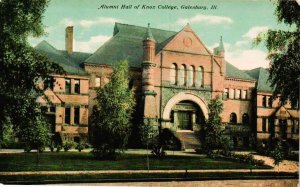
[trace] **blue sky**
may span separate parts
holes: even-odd
[[[65,27],[69,25],[74,25],[74,51],[93,52],[112,36],[114,24],[118,22],[141,26],[145,26],[150,23],[151,27],[168,30],[179,31],[188,23],[205,44],[211,49],[217,46],[217,45],[222,34],[225,47],[225,58],[234,65],[241,69],[250,69],[258,67],[268,67],[268,62],[266,59],[266,50],[263,46],[253,47],[252,44],[253,38],[260,32],[270,29],[282,28],[285,25],[278,25],[277,20],[274,14],[275,7],[273,3],[268,0],[164,0],[128,0],[124,1],[118,0],[51,0],[46,10],[43,21],[47,35],[39,38],[30,38],[29,41],[33,46],[44,39],[58,49],[64,49],[65,43]],[[207,10],[199,9],[182,9],[181,6],[196,6],[205,6]],[[103,5],[119,5],[118,9],[97,9]],[[176,10],[164,9],[158,9],[158,5],[178,6]],[[155,6],[155,10],[141,9],[142,5]],[[126,10],[120,8],[122,4],[127,5],[133,5],[132,9]],[[211,5],[216,5],[217,9],[211,10]],[[138,5],[141,6],[137,9],[133,8]]]

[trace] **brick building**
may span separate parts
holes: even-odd
[[[176,32],[144,27],[116,23],[113,32],[113,37],[97,49],[93,54],[73,52],[73,27],[66,27],[66,51],[58,50],[45,41],[37,45],[36,49],[47,56],[51,60],[61,65],[65,70],[67,74],[63,75],[52,75],[45,84],[45,92],[53,104],[49,109],[49,114],[53,114],[55,126],[55,131],[76,138],[86,136],[88,131],[88,117],[92,111],[96,90],[108,82],[112,69],[112,65],[121,60],[128,60],[130,67],[130,86],[135,87],[138,103],[143,115],[141,118],[144,123],[152,125],[154,129],[163,128],[170,128],[182,142],[183,148],[192,148],[198,143],[194,136],[208,117],[208,104],[219,95],[223,98],[224,110],[221,117],[223,122],[237,147],[247,147],[249,143],[249,137],[253,136],[259,141],[266,140],[271,136],[278,136],[285,138],[298,139],[299,117],[296,107],[287,103],[281,104],[276,100],[269,99],[272,93],[272,89],[267,81],[268,71],[262,68],[246,71],[242,71],[235,67],[225,60],[226,55],[221,37],[219,46],[211,52],[188,24],[181,31]],[[39,98],[39,102],[46,104],[46,98]]]

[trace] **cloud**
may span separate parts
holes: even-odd
[[[232,24],[233,22],[233,20],[229,17],[221,16],[217,16],[205,15],[199,14],[190,18],[181,18],[176,21],[177,24],[180,25],[186,25],[188,23],[204,23],[213,25],[222,24]]]
[[[225,59],[238,68],[242,70],[246,70],[253,69],[258,67],[262,67],[267,68],[269,65],[269,63],[267,59],[267,53],[261,50],[257,49],[247,49],[249,50],[245,50],[231,51],[225,52]]]
[[[269,65],[269,61],[265,58],[267,57],[267,53],[259,49],[251,49],[245,45],[249,44],[250,46],[250,42],[245,40],[240,40],[242,41],[238,41],[233,44],[228,43],[224,43],[225,53],[225,59],[230,63],[238,68],[242,70],[246,70],[253,69],[258,67],[262,67],[267,68]],[[219,46],[219,43],[215,43],[211,45],[210,44],[209,48],[212,52],[215,47]]]
[[[93,26],[102,25],[112,25],[116,23],[114,22],[122,22],[122,20],[116,18],[110,17],[99,17],[92,19],[74,20],[73,20],[69,18],[65,18],[61,20],[59,24],[65,26],[63,27],[70,26],[80,26],[84,28],[89,28]]]
[[[267,26],[257,26],[250,28],[248,32],[243,35],[243,37],[251,39],[255,39],[261,32],[264,32],[268,30],[270,28]]]
[[[74,49],[75,51],[86,52],[90,52],[90,53],[94,52],[103,44],[111,38],[110,36],[100,35],[96,35],[98,36],[93,36],[87,41],[80,41],[74,40]]]

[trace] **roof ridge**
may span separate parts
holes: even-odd
[[[51,47],[53,49],[57,51],[58,51],[55,47],[45,40],[43,40],[37,44],[34,48],[35,48],[40,45],[44,43]]]
[[[73,51],[71,54],[73,53],[77,53],[88,54],[94,54],[89,52]],[[59,50],[57,51],[63,52],[67,52],[67,50]]]
[[[130,26],[143,28],[146,29],[147,29],[147,27],[136,25],[129,24],[116,22],[115,24],[117,25],[117,24]],[[178,31],[174,31],[162,29],[151,27],[151,29],[153,29],[161,31],[169,32],[178,33]]]

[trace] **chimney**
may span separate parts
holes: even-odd
[[[73,52],[73,26],[67,26],[65,32],[66,32],[65,41],[65,49],[69,55],[70,54]]]

